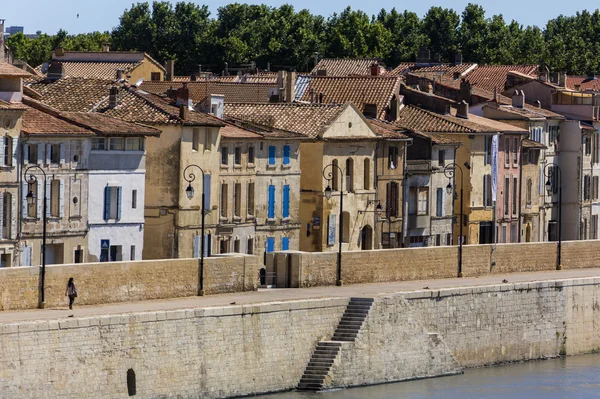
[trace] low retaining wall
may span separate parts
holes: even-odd
[[[199,259],[172,259],[164,260],[117,262],[59,265],[46,266],[45,302],[48,307],[56,307],[65,306],[66,300],[64,295],[67,281],[72,276],[75,280],[78,291],[77,305],[87,305],[193,296],[198,294],[199,278]],[[259,269],[258,257],[253,256],[226,256],[205,259],[204,276],[204,288],[206,294],[213,294],[256,290],[258,285]],[[0,310],[30,309],[38,307],[41,266],[0,269]]]
[[[348,251],[342,253],[342,281],[347,284],[386,282],[458,277],[458,246],[453,246],[441,247],[412,248],[366,251]],[[557,242],[552,242],[536,243],[469,245],[463,247],[463,276],[469,277],[518,272],[552,271],[557,269]],[[277,286],[287,286],[289,281],[292,287],[306,287],[332,285],[336,284],[337,268],[337,252],[319,253],[287,251],[267,255],[267,271],[276,273]],[[562,243],[562,269],[600,267],[600,240],[588,240],[586,241],[571,241]],[[286,275],[291,271],[291,279]]]

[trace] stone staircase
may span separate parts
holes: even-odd
[[[324,384],[334,362],[340,351],[343,342],[354,342],[369,312],[373,302],[372,298],[351,298],[343,315],[335,331],[331,341],[320,341],[317,345],[309,363],[297,387],[298,390],[317,391],[323,389]]]

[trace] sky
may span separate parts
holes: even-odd
[[[495,14],[502,14],[507,23],[514,19],[524,25],[535,25],[543,27],[547,21],[561,14],[570,15],[585,9],[593,11],[598,7],[598,2],[591,0],[571,0],[566,3],[556,0],[549,0],[544,3],[538,1],[506,0],[501,1],[495,0],[424,0],[405,2],[395,2],[380,0],[265,0],[248,2],[252,4],[265,4],[276,7],[289,2],[297,9],[307,8],[313,13],[327,17],[349,6],[355,9],[359,9],[370,15],[376,14],[383,8],[389,10],[394,7],[400,11],[407,9],[423,16],[431,6],[440,6],[446,8],[452,8],[460,14],[470,1],[482,6],[486,11],[486,16],[490,17]],[[24,26],[26,33],[34,33],[39,30],[45,33],[54,34],[61,28],[72,34],[96,31],[109,31],[119,24],[119,16],[135,2],[142,2],[145,0],[30,0],[23,2],[12,0],[0,0],[0,19],[6,19],[6,26]],[[211,15],[215,16],[218,8],[234,1],[220,0],[213,0],[208,3]],[[200,1],[193,1],[199,4],[208,4]]]

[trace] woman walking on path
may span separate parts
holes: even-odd
[[[74,279],[71,277],[68,282],[67,285],[65,295],[69,297],[69,309],[72,309],[73,304],[75,299],[77,296],[77,291],[74,283]]]

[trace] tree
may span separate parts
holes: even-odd
[[[488,22],[485,18],[485,12],[482,6],[469,3],[462,14],[462,21],[458,32],[460,39],[462,55],[467,60],[474,62],[483,62],[486,56],[487,43],[489,32]]]
[[[402,13],[398,13],[395,8],[388,13],[384,9],[378,15],[377,20],[384,25],[391,35],[391,47],[388,55],[384,60],[389,66],[395,66],[404,61],[410,61],[415,59],[418,52],[419,48],[425,44],[427,39],[421,32],[421,22],[416,13],[407,11],[406,10]]]
[[[424,17],[422,25],[422,32],[428,39],[428,45],[433,54],[440,54],[443,60],[450,61],[453,59],[453,55],[458,51],[460,47],[458,30],[460,19],[457,13],[451,9],[446,9],[439,7],[431,7]]]

